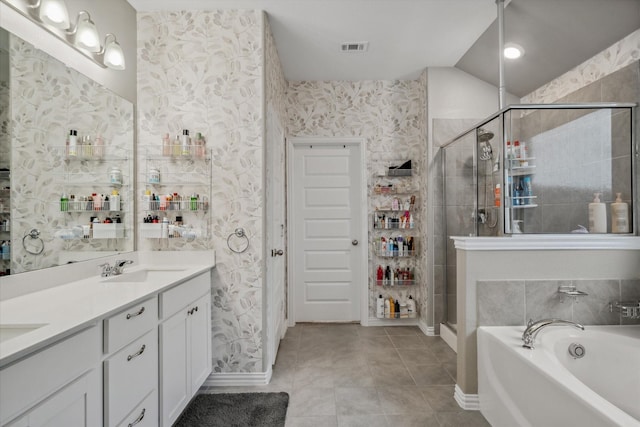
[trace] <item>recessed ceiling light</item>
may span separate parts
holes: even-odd
[[[504,57],[508,59],[515,59],[519,58],[524,55],[524,49],[520,45],[513,43],[507,43],[504,48]]]

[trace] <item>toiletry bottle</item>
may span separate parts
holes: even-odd
[[[147,189],[144,194],[143,196],[142,203],[142,209],[146,211],[151,210],[151,191]]]
[[[197,200],[197,196],[195,193],[191,195],[190,202],[190,210],[195,211],[196,211],[198,207]]]
[[[521,158],[520,141],[516,140],[515,142],[514,140],[513,154],[513,158],[518,159],[520,159]]]
[[[494,206],[496,207],[500,207],[501,205],[501,184],[496,184],[494,190]]]
[[[376,317],[379,318],[384,318],[384,299],[381,294],[380,294],[378,298],[377,297],[376,312]]]
[[[113,189],[112,192],[110,200],[110,210],[113,211],[120,211],[120,196],[117,190]]]
[[[604,203],[601,203],[600,198],[599,199],[601,193],[594,193],[595,198],[594,198],[593,202],[589,204],[588,208],[589,218],[589,233],[607,233],[607,224],[606,207]]]
[[[389,319],[390,318],[395,318],[395,302],[393,298],[391,296],[389,299],[390,311]]]
[[[100,134],[97,134],[95,141],[94,147],[93,154],[94,157],[101,158],[103,157],[105,153],[104,144],[104,140]]]
[[[533,194],[532,189],[532,181],[530,175],[521,176],[522,194],[523,199],[521,204],[526,205],[532,203],[532,198]]]
[[[409,228],[412,229],[413,229],[415,225],[414,220],[412,212],[409,217]]]
[[[70,132],[68,140],[69,141],[68,148],[68,155],[71,156],[77,156],[77,130],[76,130],[71,129]]]
[[[628,204],[622,201],[621,197],[621,193],[616,193],[617,196],[615,202],[611,204],[611,217],[612,233],[629,233]]]
[[[169,222],[167,217],[163,217],[161,225],[161,238],[168,238],[169,236]]]
[[[389,286],[391,283],[391,271],[390,266],[387,266],[385,270],[384,279],[384,284],[385,286]]]
[[[171,142],[170,137],[168,133],[165,133],[165,134],[162,139],[162,155],[168,157],[172,156],[171,155]]]
[[[120,168],[116,167],[112,167],[110,170],[109,175],[110,184],[113,185],[122,185],[123,181],[122,172]]]
[[[377,286],[383,286],[384,272],[381,265],[379,265],[377,270],[376,277],[377,283],[376,281]]]
[[[525,141],[519,141],[520,149],[520,157],[519,166],[522,167],[527,167],[528,165],[528,149],[526,144]]]
[[[102,195],[99,195],[95,193],[92,194],[93,204],[94,210],[98,210],[96,211],[102,210]]]
[[[416,306],[415,301],[412,297],[410,294],[408,299],[407,304],[408,317],[415,317],[416,311]]]
[[[396,299],[394,305],[394,310],[395,318],[399,318],[400,316],[400,307],[399,300]]]
[[[68,202],[68,198],[66,194],[64,193],[63,193],[60,200],[60,210],[63,211],[68,211],[69,209]]]
[[[189,130],[185,129],[184,129],[182,133],[181,140],[181,153],[183,156],[187,156],[191,155],[191,144],[189,134]]]
[[[385,318],[389,318],[390,316],[390,301],[389,299],[385,299],[384,302],[384,316]]]

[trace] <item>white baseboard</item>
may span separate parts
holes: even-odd
[[[418,326],[419,320],[418,318],[406,319],[387,319],[369,318],[368,321],[367,326],[383,326],[387,327],[396,326]]]
[[[448,325],[441,323],[440,326],[440,335],[443,340],[457,353],[457,336],[454,331],[450,329]]]
[[[454,398],[460,407],[466,410],[480,410],[479,395],[477,394],[464,394],[457,384],[455,386]]]
[[[245,373],[242,372],[238,373],[211,373],[204,383],[203,386],[212,387],[224,387],[247,386],[260,386],[269,384],[272,374],[272,369],[270,366],[267,372]]]
[[[428,326],[426,322],[422,319],[419,320],[418,326],[425,335],[430,336],[436,336],[435,329],[433,326]]]

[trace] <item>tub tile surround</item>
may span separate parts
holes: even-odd
[[[503,281],[477,281],[477,326],[524,326],[530,318],[535,321],[542,319],[555,318],[577,322],[586,325],[607,325],[640,324],[639,319],[626,319],[616,312],[610,312],[609,303],[632,298],[625,293],[634,290],[633,285],[639,285],[640,281],[612,279],[605,280],[525,280]],[[571,297],[558,292],[558,288],[563,285],[575,285],[577,290],[587,292],[586,296]]]

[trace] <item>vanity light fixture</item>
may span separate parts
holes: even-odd
[[[65,30],[70,27],[70,20],[66,5],[63,0],[39,0],[33,5],[29,5],[30,8],[38,10],[38,17],[42,22],[59,29]]]
[[[0,2],[33,22],[51,34],[62,40],[101,67],[119,70],[125,70],[125,60],[123,51],[114,34],[109,33],[105,36],[104,47],[100,43],[101,38],[96,26],[87,10],[82,10],[78,13],[75,25],[71,24],[65,0],[0,0]]]
[[[103,56],[103,64],[112,69],[119,70],[125,70],[125,60],[123,51],[116,38],[114,34],[108,33],[105,38],[104,46],[99,54]]]
[[[83,10],[78,13],[75,27],[71,30],[67,30],[67,34],[74,37],[74,42],[76,46],[83,48],[91,52],[97,53],[101,51],[101,48],[97,29],[88,12]]]
[[[508,59],[517,59],[523,56],[524,54],[524,49],[519,45],[515,43],[506,43],[504,49],[504,57]]]

